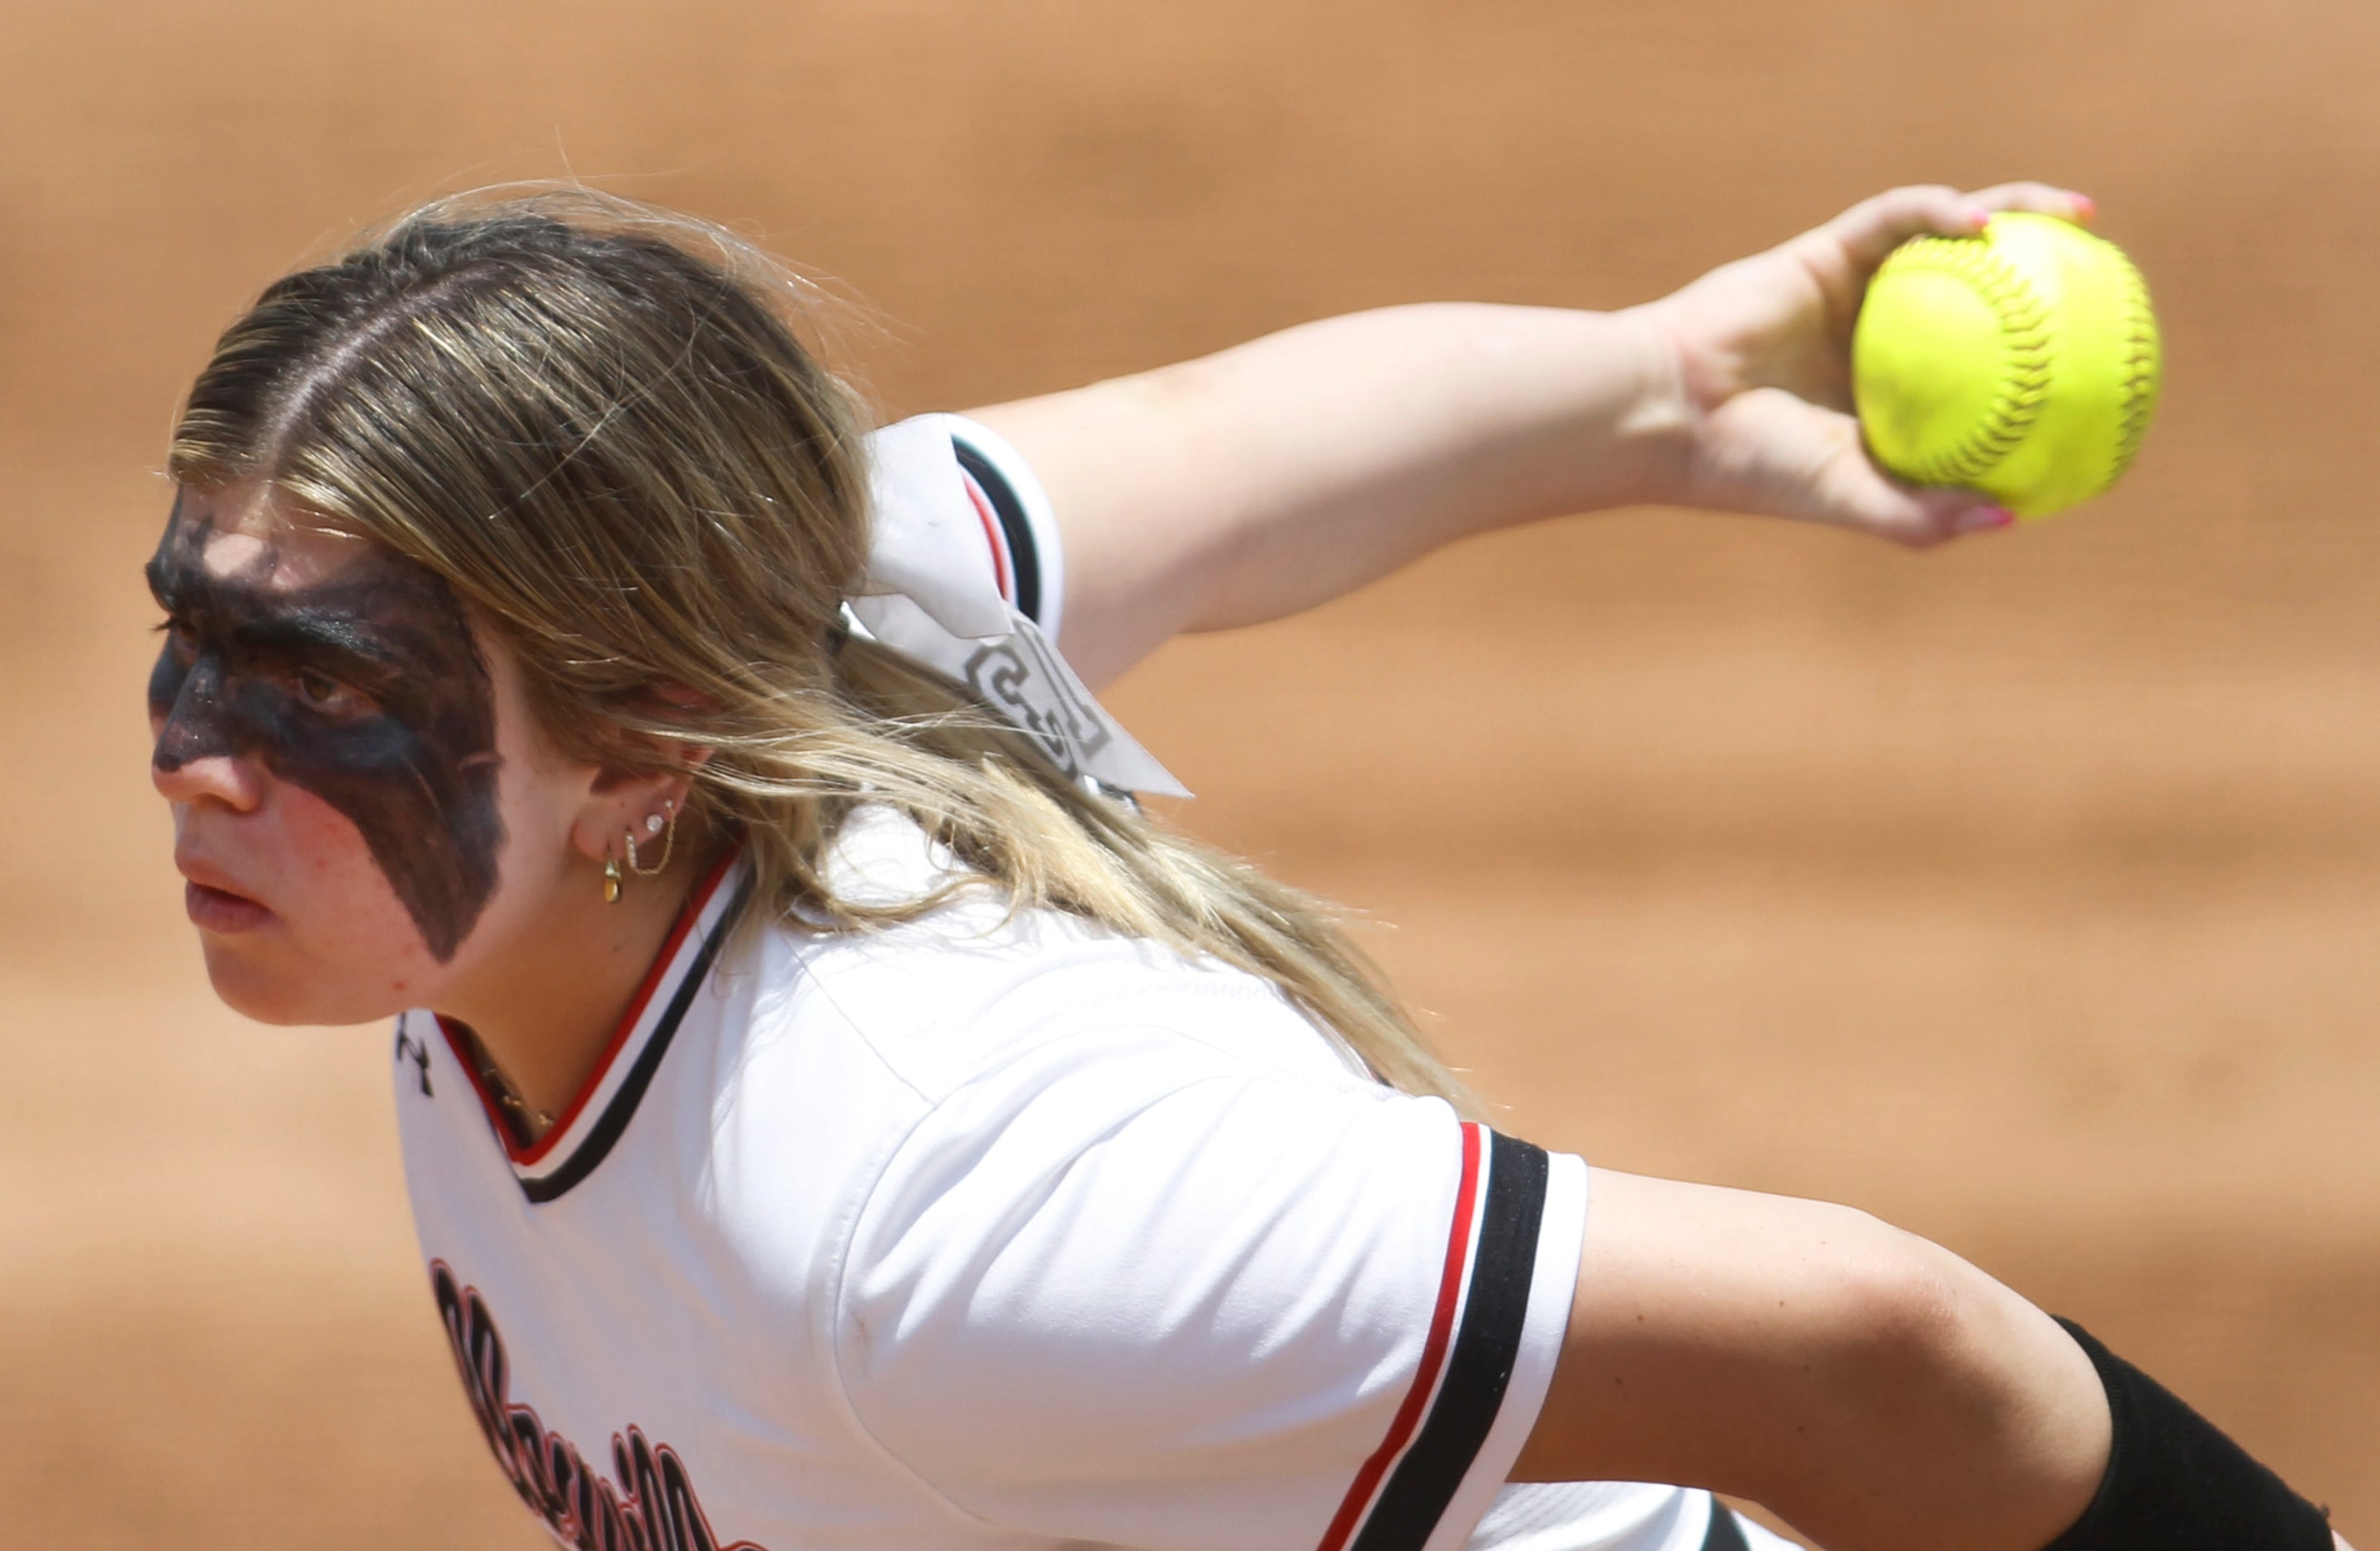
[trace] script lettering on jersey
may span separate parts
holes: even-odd
[[[496,803],[495,718],[491,680],[460,603],[445,582],[428,569],[375,546],[322,581],[297,588],[268,586],[278,559],[271,544],[228,575],[205,564],[213,521],[185,516],[178,498],[147,576],[167,620],[167,640],[149,681],[149,706],[159,729],[152,759],[169,773],[196,759],[230,753],[257,758],[277,776],[317,795],[352,820],[432,953],[449,961],[493,892],[504,831]]]
[[[495,1324],[477,1290],[460,1283],[443,1261],[431,1262],[433,1290],[470,1405],[501,1467],[523,1499],[563,1544],[587,1551],[765,1551],[751,1541],[722,1545],[708,1521],[684,1462],[671,1448],[651,1445],[638,1427],[631,1425],[613,1439],[613,1477],[609,1480],[589,1467],[574,1443],[545,1427],[534,1409],[510,1401],[508,1360]]]

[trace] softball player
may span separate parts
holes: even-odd
[[[395,1099],[428,1278],[486,1440],[528,1505],[563,1544],[590,1547],[1659,1548],[1778,1544],[1714,1504],[1706,1487],[1760,1498],[1828,1546],[2326,1547],[2324,1518],[2144,1375],[1944,1252],[1843,1208],[1595,1171],[1485,1126],[1378,981],[1308,901],[1146,818],[1125,794],[1172,784],[1086,689],[1176,632],[1269,617],[1333,595],[1466,530],[1637,500],[1689,502],[1840,522],[1918,544],[2004,520],[1972,497],[1897,488],[1867,465],[1841,404],[1844,344],[1865,273],[1914,231],[1974,229],[1985,206],[2076,212],[2071,195],[2020,185],[1973,197],[1906,190],[1629,315],[1414,308],[1317,324],[1141,380],[861,435],[848,394],[795,345],[759,259],[709,229],[590,198],[424,211],[342,261],[280,281],[225,335],[189,394],[170,457],[179,496],[150,573],[170,629],[150,687],[155,767],[213,984],[236,1008],[287,1023],[395,1016]]]

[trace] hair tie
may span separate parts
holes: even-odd
[[[1033,621],[1012,606],[1002,595],[947,431],[930,421],[899,423],[870,437],[872,550],[856,595],[844,606],[844,627],[959,682],[980,702],[1037,743],[1061,769],[1078,782],[1127,792],[1187,796],[1191,794],[1102,708]]]

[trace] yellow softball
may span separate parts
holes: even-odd
[[[2024,519],[2046,515],[2104,492],[2131,465],[2158,399],[2161,357],[2158,333],[2146,286],[2138,271],[2116,246],[2062,220],[2029,213],[2002,213],[1977,237],[1917,237],[1890,254],[1870,285],[1852,339],[1853,391],[1866,444],[1880,465],[1911,482],[1978,489]]]

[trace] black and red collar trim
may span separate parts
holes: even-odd
[[[571,1103],[535,1144],[517,1144],[495,1097],[479,1076],[466,1032],[442,1017],[437,1022],[458,1065],[473,1084],[490,1124],[528,1200],[539,1204],[560,1197],[600,1165],[625,1129],[749,895],[750,875],[734,854],[718,863],[692,894],[616,1028],[600,1063]]]

